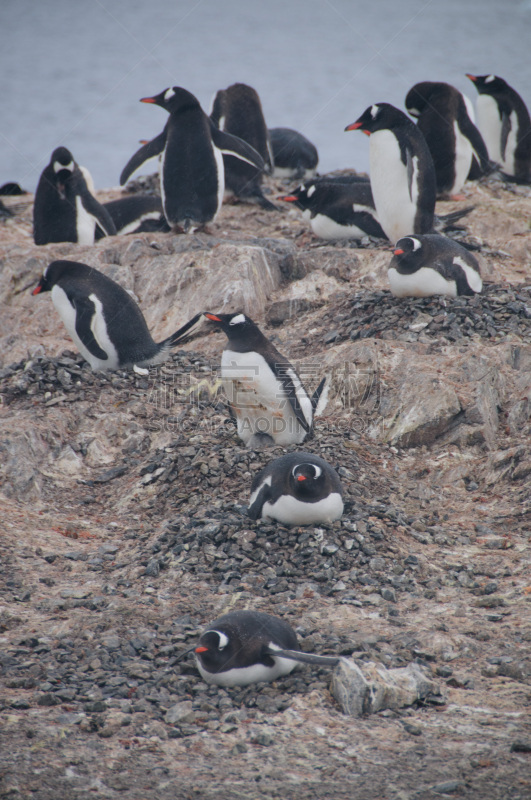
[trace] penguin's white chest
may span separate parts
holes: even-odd
[[[421,297],[436,295],[447,295],[457,297],[457,289],[456,282],[452,280],[450,281],[443,277],[436,269],[429,267],[422,267],[411,274],[401,274],[393,267],[388,269],[388,277],[392,294],[398,297],[404,297],[408,296]]]
[[[415,220],[417,208],[419,174],[417,157],[413,156],[413,173],[410,181],[408,177],[407,165],[402,162],[399,144],[396,137],[392,131],[386,129],[370,134],[370,179],[374,202],[379,221],[387,237],[393,242],[414,232]]]
[[[323,214],[318,214],[310,220],[313,233],[317,236],[326,240],[331,240],[357,238],[361,238],[367,234],[355,225],[340,225],[329,217]]]
[[[76,324],[77,312],[63,289],[56,284],[51,291],[52,301],[70,336],[78,348],[81,354],[94,370],[110,370],[119,368],[119,360],[117,352],[108,335],[107,328],[103,315],[101,301],[93,294],[88,298],[94,302],[95,310],[89,328],[99,347],[107,353],[108,359],[101,359],[88,349],[76,330]]]
[[[459,128],[457,121],[454,121],[455,145],[455,179],[449,194],[455,194],[462,188],[468,176],[472,160],[473,152],[472,146],[469,139],[462,134]]]
[[[95,217],[90,214],[84,207],[82,202],[82,198],[78,195],[76,198],[76,221],[77,243],[84,245],[90,245],[94,244],[96,221]]]
[[[265,359],[256,352],[240,353],[224,349],[221,363],[223,384],[230,404],[236,417],[238,434],[246,445],[255,432],[269,434],[277,444],[301,444],[307,434],[297,419],[282,384],[277,378]],[[312,412],[311,402],[293,370],[287,370],[294,384],[299,403],[306,419],[311,426]]]
[[[289,659],[278,657],[274,657],[275,666],[269,667],[260,663],[254,664],[250,666],[239,668],[234,668],[224,672],[218,673],[211,673],[204,669],[200,662],[199,658],[196,657],[196,663],[198,670],[205,682],[214,684],[225,687],[242,686],[257,682],[270,682],[281,676],[289,674],[297,665],[296,661]]]
[[[503,160],[501,152],[501,139],[502,125],[497,102],[490,95],[479,95],[476,106],[478,121],[478,126],[485,142],[489,154],[489,158],[497,163],[501,164]]]
[[[262,517],[275,519],[284,524],[291,525],[308,525],[331,522],[341,517],[344,506],[340,493],[332,493],[326,497],[314,503],[302,501],[292,495],[283,495],[277,499],[275,503],[265,502],[262,511]]]

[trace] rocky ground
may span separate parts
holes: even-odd
[[[491,182],[466,186],[467,202],[476,206],[459,236],[477,249],[486,283],[483,295],[469,299],[395,299],[387,289],[388,242],[324,243],[315,239],[294,208],[270,213],[251,205],[225,205],[209,232],[187,237],[159,234],[109,238],[91,248],[68,244],[34,247],[31,235],[31,202],[13,198],[17,216],[0,224],[0,393],[1,564],[0,583],[0,796],[12,798],[160,798],[426,800],[444,796],[482,800],[522,800],[531,797],[529,707],[530,580],[528,546],[530,526],[531,292],[530,189]],[[346,514],[334,525],[293,529],[249,520],[245,514],[252,475],[282,449],[251,453],[237,440],[218,381],[223,335],[203,332],[145,377],[131,372],[94,373],[74,350],[47,295],[30,296],[44,266],[57,257],[83,261],[104,271],[136,295],[156,339],[165,337],[198,311],[246,310],[296,365],[310,389],[327,373],[332,387],[330,402],[306,448],[322,455],[339,470],[345,488]],[[442,693],[421,704],[356,718],[344,715],[330,692],[330,670],[304,667],[276,683],[231,690],[210,688],[200,680],[191,659],[177,657],[195,642],[205,624],[232,608],[255,608],[284,617],[297,629],[303,649],[401,668],[415,661],[430,674]],[[456,209],[456,203],[438,203],[438,214]]]

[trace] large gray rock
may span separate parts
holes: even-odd
[[[345,714],[356,716],[375,713],[384,709],[396,709],[411,705],[431,694],[440,694],[438,686],[418,664],[412,663],[405,668],[387,669],[383,665],[373,662],[365,662],[360,666],[353,659],[341,658],[340,662],[333,673],[331,685],[331,692]]]

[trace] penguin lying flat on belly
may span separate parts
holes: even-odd
[[[229,154],[260,170],[264,168],[263,158],[249,145],[238,138],[216,128],[202,109],[197,99],[188,91],[180,87],[172,87],[153,97],[142,98],[141,102],[159,105],[169,113],[169,118],[162,132],[136,152],[122,171],[119,184],[124,184],[133,172],[147,160],[160,154],[160,184],[162,200],[166,220],[171,227],[180,229],[187,233],[203,226],[214,219],[222,204],[224,189],[224,176],[223,155]]]
[[[278,210],[276,206],[264,197],[261,186],[264,172],[271,174],[273,170],[273,157],[268,130],[265,121],[259,96],[253,88],[245,84],[235,83],[226,89],[218,91],[213,102],[210,118],[215,126],[225,132],[238,137],[252,146],[264,160],[264,169],[261,170],[229,154],[223,156],[225,172],[225,189],[242,199],[255,200],[264,210]]]
[[[228,338],[228,343],[222,354],[221,367],[222,378],[230,406],[236,418],[238,434],[248,447],[257,449],[272,444],[299,444],[313,432],[314,416],[320,413],[326,402],[326,395],[323,391],[327,379],[322,380],[311,398],[307,393],[299,377],[290,363],[263,334],[252,320],[242,313],[228,314],[214,314],[205,312],[205,318],[222,330]]]
[[[346,127],[347,131],[359,129],[370,136],[370,177],[372,193],[379,222],[387,237],[393,242],[406,235],[413,233],[427,233],[433,229],[436,197],[436,177],[432,158],[422,133],[406,114],[388,103],[379,103],[369,107],[357,121]]]
[[[329,522],[339,519],[343,512],[342,487],[337,473],[325,460],[313,454],[305,452],[297,452],[287,454],[271,462],[253,479],[248,514],[253,519],[274,519],[286,525],[311,525]]]
[[[381,238],[387,238],[378,221],[369,181],[358,176],[322,177],[308,180],[289,194],[278,198],[286,202],[292,202],[303,211],[304,218],[308,216],[313,233],[321,238],[328,240],[359,238],[369,235]]]
[[[289,624],[281,619],[262,612],[247,610],[241,610],[228,613],[210,623],[194,649],[196,665],[205,682],[225,687],[242,686],[263,681],[271,681],[288,674],[301,662],[319,666],[336,666],[339,661],[337,657],[321,656],[300,651],[296,634]]]
[[[108,211],[115,225],[117,234],[122,235],[145,232],[167,232],[171,230],[165,219],[161,199],[155,195],[143,195],[137,194],[132,196],[120,198],[103,204],[104,208]]]
[[[82,263],[64,260],[53,262],[46,268],[40,281],[33,291],[33,295],[50,290],[53,303],[69,334],[83,356],[94,370],[113,370],[133,366],[143,367],[161,362],[167,358],[170,350],[199,319],[200,314],[161,343],[154,342],[148,329],[141,310],[126,290],[97,270]]]
[[[504,79],[494,75],[477,76],[467,73],[468,78],[473,82],[479,94],[477,105],[478,125],[487,146],[490,158],[499,164],[505,175],[517,182],[528,184],[531,180],[531,119],[528,109],[521,97]]]
[[[89,191],[84,174],[67,148],[59,147],[53,151],[50,163],[42,172],[36,191],[34,203],[34,240],[36,245],[43,245],[54,242],[75,242],[86,245],[93,245],[97,230],[99,236],[116,235],[116,229],[110,214]]]
[[[397,297],[414,296],[449,295],[454,297],[460,295],[471,295],[481,292],[482,286],[479,265],[474,255],[453,240],[437,234],[427,234],[404,237],[396,243],[394,254],[388,269],[388,276],[392,293]]]

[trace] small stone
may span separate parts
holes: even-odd
[[[41,706],[53,706],[61,704],[61,699],[55,695],[51,693],[47,693],[40,695],[37,699],[37,704]]]
[[[384,600],[391,602],[396,602],[396,594],[395,590],[389,587],[382,587],[381,591],[381,595]]]
[[[170,707],[165,714],[165,722],[172,724],[189,723],[195,721],[195,715],[191,701],[182,701]]]
[[[464,782],[459,780],[449,780],[444,782],[436,784],[430,787],[431,791],[441,794],[450,794],[454,793],[458,791],[464,787]]]
[[[521,740],[517,740],[511,744],[510,751],[512,752],[516,752],[531,753],[531,740],[525,741]]]

